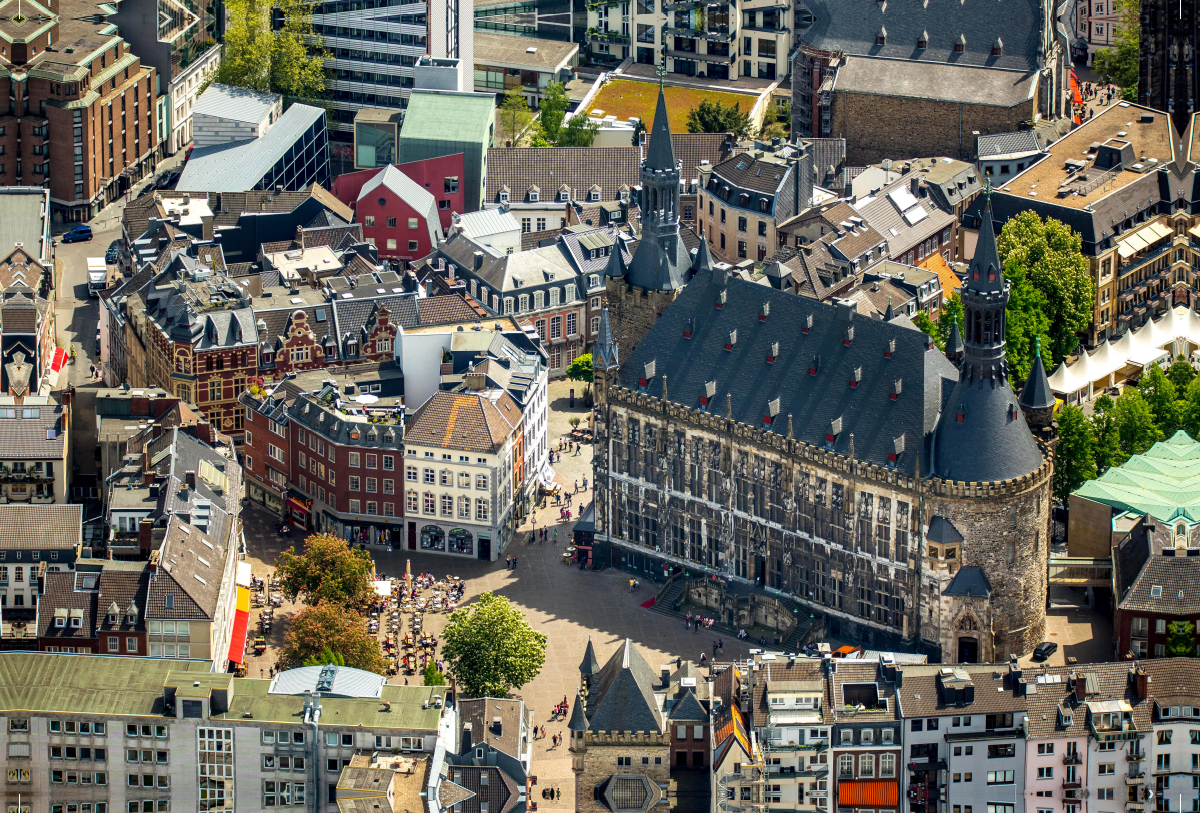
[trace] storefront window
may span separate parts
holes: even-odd
[[[440,527],[433,525],[427,525],[422,528],[421,533],[421,550],[446,551],[446,536],[444,531]]]
[[[450,544],[449,551],[455,553],[469,555],[473,555],[473,535],[468,531],[462,528],[452,530],[449,536]]]

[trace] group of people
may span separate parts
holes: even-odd
[[[715,619],[708,617],[697,615],[694,618],[690,610],[686,615],[685,624],[685,628],[693,628],[698,632],[701,627],[712,628],[715,622]]]
[[[1119,88],[1109,83],[1103,85],[1087,82],[1080,85],[1080,95],[1083,99],[1083,103],[1073,105],[1076,113],[1081,122],[1095,116],[1094,108],[1089,106],[1089,102],[1096,101],[1100,107],[1109,105],[1121,98]]]
[[[506,569],[511,570],[515,570],[517,566],[517,556],[508,555],[506,558]]]

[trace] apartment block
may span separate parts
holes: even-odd
[[[155,98],[156,72],[130,51],[127,44],[107,23],[96,4],[85,2],[52,2],[43,6],[34,1],[19,23],[7,17],[0,23],[0,40],[6,65],[0,72],[0,182],[18,186],[47,186],[56,221],[86,221],[153,169],[159,146]]]

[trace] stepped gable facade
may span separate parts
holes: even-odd
[[[861,316],[848,301],[827,304],[735,278],[724,267],[696,272],[630,352],[621,341],[642,328],[623,325],[629,308],[604,313],[594,354],[597,446],[594,467],[598,556],[626,570],[663,576],[680,567],[779,592],[826,617],[826,632],[884,649],[914,646],[946,662],[999,660],[1029,652],[1044,637],[1051,463],[1046,447],[1035,440],[1008,381],[1004,340],[1004,306],[1008,293],[992,241],[983,237],[963,290],[967,327],[960,371],[905,316],[882,321]]]

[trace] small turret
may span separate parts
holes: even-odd
[[[953,323],[951,333],[946,344],[945,351],[946,357],[958,368],[961,364],[963,353],[963,342],[961,333],[959,327],[957,315],[953,316]]]

